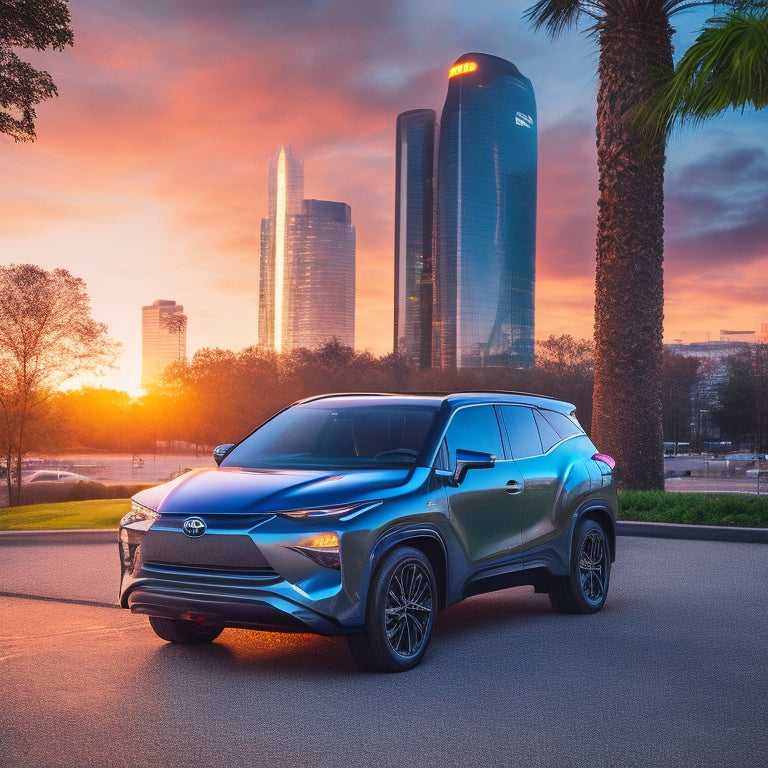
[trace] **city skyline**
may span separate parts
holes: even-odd
[[[536,338],[567,333],[579,337],[592,337],[597,176],[594,141],[597,52],[594,43],[573,30],[554,46],[543,33],[533,33],[521,14],[531,3],[436,4],[419,1],[392,8],[372,2],[225,3],[70,0],[75,46],[61,53],[20,53],[52,74],[60,96],[38,106],[37,142],[20,145],[3,136],[0,247],[3,262],[66,268],[86,281],[95,316],[125,348],[119,378],[105,381],[131,390],[139,382],[141,334],[136,311],[157,296],[174,296],[189,315],[188,354],[206,346],[238,350],[255,342],[260,220],[267,206],[266,173],[273,147],[289,141],[308,163],[305,197],[346,200],[355,212],[358,258],[356,348],[380,355],[392,350],[395,130],[396,115],[415,108],[439,108],[445,95],[449,65],[464,51],[486,52],[515,62],[533,83],[539,112],[539,185],[537,247]],[[724,116],[698,129],[681,131],[670,139],[666,176],[666,279],[665,342],[716,339],[721,329],[758,329],[767,318],[768,258],[768,150],[765,139],[766,111]],[[712,8],[675,15],[677,53],[689,44]]]

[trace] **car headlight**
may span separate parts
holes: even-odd
[[[144,506],[132,500],[130,511],[120,520],[120,527],[125,527],[130,526],[135,529],[144,530],[148,530],[158,517],[159,513],[155,510]]]
[[[315,562],[324,567],[331,568],[336,570],[340,570],[340,546],[338,533],[333,532],[323,532],[310,537],[302,541],[298,544],[289,548],[295,551],[301,553]]]
[[[159,516],[157,511],[132,501],[130,511],[120,520],[119,539],[121,562],[123,574],[132,574],[136,567],[137,552],[145,534]]]
[[[278,514],[284,517],[295,519],[330,519],[342,521],[346,521],[380,505],[381,501],[370,501],[358,503],[337,506],[296,510],[280,512]]]

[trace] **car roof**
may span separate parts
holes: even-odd
[[[485,390],[447,393],[431,392],[385,393],[336,393],[320,395],[302,400],[295,404],[302,404],[337,400],[352,401],[360,405],[373,405],[384,401],[393,405],[420,405],[438,408],[444,404],[453,409],[463,406],[489,403],[504,404],[521,404],[554,410],[567,414],[572,414],[576,410],[573,404],[542,395],[518,392]]]

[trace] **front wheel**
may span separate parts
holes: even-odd
[[[427,648],[437,609],[437,595],[435,577],[429,560],[420,550],[410,547],[403,547],[390,552],[376,570],[369,592],[364,632],[348,636],[349,647],[355,661],[365,669],[381,672],[397,672],[409,670],[420,662]]]
[[[584,614],[597,612],[602,608],[607,598],[611,566],[610,545],[604,530],[598,523],[592,520],[586,520],[578,527],[574,537],[568,581],[552,583],[549,594],[553,608],[558,612]]]
[[[223,630],[223,626],[203,623],[180,619],[171,619],[162,617],[148,616],[152,628],[159,637],[169,642],[183,644],[200,644],[210,642],[217,638]]]

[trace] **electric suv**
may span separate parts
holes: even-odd
[[[572,405],[542,396],[490,392],[438,395],[345,394],[314,397],[286,407],[240,442],[220,446],[213,452],[218,468],[192,470],[171,482],[139,492],[120,525],[121,606],[148,617],[154,632],[168,642],[195,644],[214,640],[225,627],[346,636],[354,659],[365,669],[396,672],[417,666],[426,651],[437,611],[469,596],[518,585],[531,585],[548,595],[556,611],[587,614],[599,611],[606,600],[615,548],[616,491],[612,474],[614,459],[599,453],[578,423]]]

